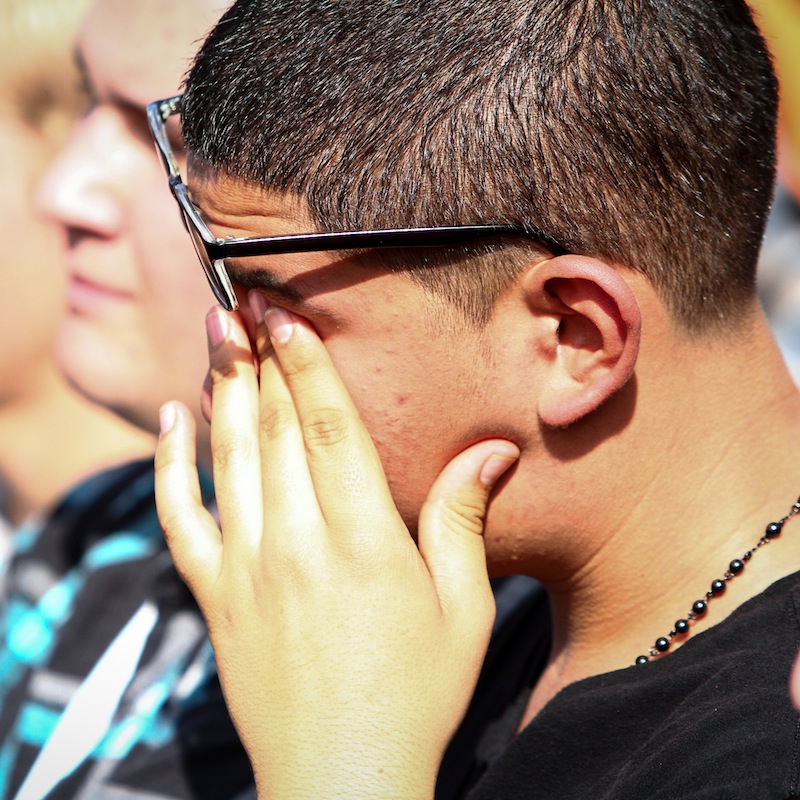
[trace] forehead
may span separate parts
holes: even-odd
[[[224,0],[96,0],[86,17],[79,34],[77,48],[95,91],[102,99],[105,94],[117,95],[142,106],[154,99],[175,93],[201,41],[224,10]]]
[[[210,224],[225,228],[232,228],[249,231],[251,235],[270,235],[313,231],[316,227],[304,201],[296,196],[269,191],[256,184],[238,179],[216,170],[190,151],[188,157],[186,182],[193,200]]]
[[[390,296],[392,307],[396,307],[400,296],[405,297],[418,291],[411,282],[393,273],[384,266],[376,266],[367,260],[355,262],[342,253],[318,251],[300,253],[225,259],[227,270],[233,282],[243,289],[259,288],[267,292],[273,303],[289,302],[293,311],[309,318],[316,324],[326,319],[329,326],[338,327],[353,309],[374,308]],[[215,235],[240,237],[285,235],[318,231],[304,200],[293,195],[278,193],[216,171],[190,152],[188,161],[187,182],[192,198]],[[421,302],[415,295],[413,304],[418,308]]]

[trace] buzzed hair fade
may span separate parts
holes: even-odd
[[[774,185],[777,83],[765,45],[744,0],[239,0],[225,15],[200,49],[186,82],[182,121],[188,148],[216,169],[271,190],[303,198],[320,230],[506,222],[541,229],[571,249],[637,270],[650,280],[677,321],[691,332],[733,330],[754,299],[756,263]],[[469,245],[474,254],[423,272],[421,277],[477,318],[485,321],[498,294],[524,262],[505,247]]]

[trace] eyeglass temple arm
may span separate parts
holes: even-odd
[[[166,170],[170,176],[179,174],[179,169],[174,157],[166,133],[166,122],[169,117],[180,112],[182,95],[177,95],[169,98],[151,103],[147,106],[147,119],[150,130],[156,144],[159,155]]]

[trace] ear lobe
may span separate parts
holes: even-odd
[[[553,325],[544,326],[546,341],[539,343],[548,363],[545,379],[539,397],[538,415],[544,424],[554,427],[568,426],[593,411],[623,386],[631,376],[638,356],[641,327],[641,312],[634,293],[617,269],[596,259],[566,254],[532,268],[524,280],[529,305],[539,314],[552,318]]]

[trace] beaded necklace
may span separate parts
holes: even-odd
[[[753,548],[731,562],[721,578],[713,581],[709,590],[705,593],[705,597],[694,602],[689,613],[684,618],[677,620],[673,628],[666,636],[658,638],[649,649],[648,654],[638,656],[635,661],[635,665],[643,665],[669,650],[674,637],[688,633],[690,629],[690,623],[702,617],[706,612],[708,603],[725,592],[727,582],[731,580],[742,573],[746,564],[758,549],[780,536],[784,524],[791,518],[800,513],[800,497],[788,513],[776,522],[772,522],[766,527],[765,532]]]

